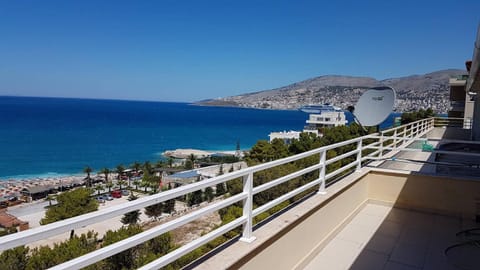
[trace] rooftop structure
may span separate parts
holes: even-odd
[[[22,231],[27,230],[29,226],[28,222],[27,222],[20,220],[14,216],[10,215],[11,214],[6,213],[6,209],[0,209],[0,228],[7,229],[15,228],[19,231]]]
[[[299,139],[300,137],[300,131],[285,131],[281,132],[273,132],[269,134],[269,141],[271,142],[275,139],[279,139],[283,140],[285,144],[290,144],[293,139]]]

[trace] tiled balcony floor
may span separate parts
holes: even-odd
[[[455,235],[461,230],[479,227],[474,221],[439,215],[394,208],[387,206],[369,203],[325,246],[325,248],[307,265],[306,270],[313,270],[326,269],[330,270],[343,269],[366,269],[370,270],[377,269],[392,270],[423,269],[427,270],[474,269],[480,269],[480,247],[474,247],[462,249],[464,257],[462,259],[455,250],[455,256],[445,256],[445,250],[448,246],[465,241]]]

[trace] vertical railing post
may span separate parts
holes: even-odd
[[[318,193],[321,194],[326,194],[325,183],[326,161],[326,154],[327,150],[325,150],[320,153],[320,160],[319,162],[320,166],[319,173],[320,185]]]
[[[243,227],[243,231],[242,236],[239,241],[241,241],[249,243],[253,242],[256,238],[252,235],[253,219],[252,211],[253,205],[253,172],[251,172],[247,175],[243,176],[243,192],[247,194],[247,198],[243,202],[243,216],[246,217],[246,222]]]
[[[360,139],[357,144],[357,156],[356,163],[357,161],[356,171],[360,171],[362,166],[362,147],[363,139]]]
[[[393,141],[393,150],[395,150],[397,146],[397,130],[399,129],[396,129],[398,128],[394,129],[393,138],[394,136]]]
[[[383,139],[384,134],[382,132],[379,140],[379,158],[382,158],[383,156],[383,149],[384,137]]]

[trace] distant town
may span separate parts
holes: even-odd
[[[415,110],[431,108],[437,113],[447,113],[450,108],[449,93],[449,78],[460,76],[465,72],[461,70],[444,70],[422,75],[417,75],[399,78],[388,79],[379,81],[372,78],[362,77],[338,76],[322,76],[296,83],[280,88],[235,96],[221,98],[199,102],[199,104],[219,106],[234,106],[250,108],[275,109],[281,109],[294,110],[309,104],[319,104],[330,103],[343,109],[347,109],[348,106],[355,105],[362,93],[366,91],[369,87],[385,85],[393,87],[396,91],[396,98],[395,110],[398,112],[406,112]]]

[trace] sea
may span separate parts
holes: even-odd
[[[190,148],[213,151],[235,150],[238,141],[242,150],[250,149],[258,140],[268,140],[269,132],[278,131],[303,130],[308,114],[294,110],[267,110],[227,107],[199,106],[185,103],[133,101],[58,98],[18,97],[0,97],[0,180],[54,177],[82,174],[83,167],[90,166],[96,171],[102,168],[113,168],[120,164],[127,165],[137,162],[149,161],[153,163],[164,158],[162,152],[182,148]],[[393,113],[382,125],[383,127],[393,124]],[[350,122],[353,117],[347,113],[347,118]]]

